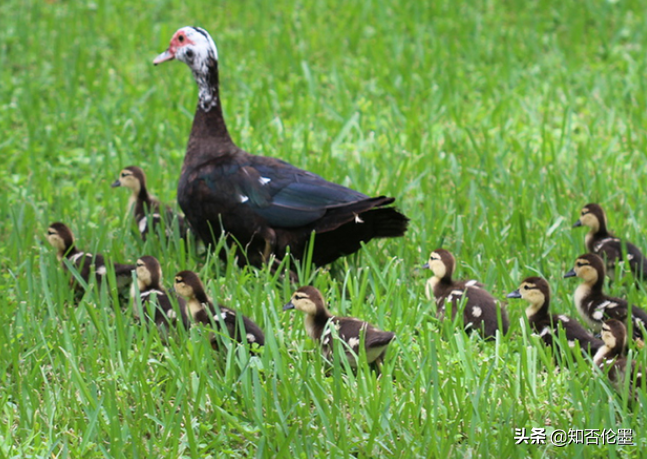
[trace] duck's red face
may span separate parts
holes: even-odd
[[[177,59],[185,63],[195,70],[199,69],[206,63],[209,58],[217,60],[217,50],[213,41],[207,32],[202,29],[194,27],[183,27],[175,32],[166,51],[157,56],[153,62],[156,65],[170,60]]]

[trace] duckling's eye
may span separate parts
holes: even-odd
[[[48,231],[48,232],[47,234],[51,236],[51,235],[55,235],[57,233],[54,231]]]
[[[139,268],[144,266],[144,264],[142,263],[137,263],[136,267],[137,266]]]
[[[584,263],[580,262],[576,262],[576,266],[579,267],[585,266],[584,265]]]
[[[301,300],[306,299],[306,296],[299,295],[295,295],[294,298],[296,300]]]
[[[126,173],[121,173],[121,178],[124,178],[128,175]]]
[[[525,290],[529,290],[532,288],[527,285],[524,285],[523,289]]]

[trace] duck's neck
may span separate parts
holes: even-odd
[[[218,62],[211,59],[201,71],[194,71],[193,74],[199,89],[198,107],[195,115],[191,134],[191,138],[203,142],[207,142],[211,144],[233,144],[227,129],[223,114],[219,91],[219,81]]]

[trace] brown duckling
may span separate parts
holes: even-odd
[[[498,302],[489,292],[485,290],[483,285],[474,280],[458,281],[452,279],[456,263],[455,259],[451,253],[444,249],[438,249],[431,253],[429,261],[424,267],[431,269],[434,274],[427,282],[426,289],[428,296],[435,298],[438,309],[438,315],[440,319],[444,319],[447,302],[451,304],[452,310],[452,320],[461,306],[465,330],[478,330],[485,339],[495,337],[497,330],[507,335],[509,323],[505,310],[501,308]]]
[[[631,362],[631,368],[627,369],[627,359],[624,354],[626,349],[627,333],[625,325],[621,322],[611,318],[602,325],[602,338],[605,344],[598,351],[593,358],[595,366],[599,368],[607,374],[610,381],[616,390],[620,392],[623,390],[625,379],[628,375],[631,379],[629,385],[629,393],[632,398],[636,398],[635,388],[641,388],[643,383],[644,372],[637,368],[635,360]]]
[[[574,295],[574,303],[577,310],[586,323],[597,332],[601,330],[603,322],[608,319],[618,319],[626,324],[629,317],[633,319],[633,338],[643,338],[641,327],[647,326],[647,312],[635,306],[630,306],[626,300],[606,295],[603,290],[605,273],[605,264],[601,257],[592,253],[587,253],[577,258],[574,268],[565,274],[564,278],[577,276],[583,281],[576,289]]]
[[[176,311],[173,307],[173,299],[178,305],[178,310],[180,313],[179,321],[187,330],[190,326],[190,322],[186,311],[187,307],[184,300],[176,296],[171,297],[162,286],[162,270],[159,262],[155,257],[149,256],[141,256],[136,263],[136,268],[137,282],[139,290],[139,295],[135,295],[134,288],[132,292],[134,318],[139,320],[143,317],[144,322],[152,321],[162,330],[166,331],[169,325],[174,326],[178,321],[178,315]],[[149,302],[155,304],[154,314],[151,316],[148,306]]]
[[[104,257],[99,254],[94,254],[81,251],[76,247],[73,233],[66,225],[60,222],[55,222],[48,227],[47,234],[47,240],[57,251],[57,257],[62,263],[64,268],[67,270],[66,260],[75,267],[79,274],[86,284],[90,282],[90,276],[93,266],[97,282],[100,284],[107,274],[107,267]],[[117,288],[122,296],[127,297],[128,288],[132,281],[132,272],[136,266],[129,264],[119,264],[115,263],[113,266],[117,282]],[[78,296],[84,294],[84,288],[72,277],[70,280],[70,284],[75,290]]]
[[[200,323],[211,327],[218,323],[228,334],[234,340],[241,343],[246,341],[250,344],[264,345],[265,341],[264,333],[258,325],[247,317],[227,307],[220,305],[216,306],[207,295],[203,284],[196,272],[188,271],[181,271],[175,275],[174,289],[179,294],[186,298],[188,315],[192,318],[193,322]],[[214,348],[218,347],[217,339],[215,335],[210,339]],[[241,332],[241,326],[245,336]]]
[[[321,343],[323,355],[327,359],[331,359],[333,355],[333,346],[335,339],[332,328],[334,327],[338,338],[344,341],[348,348],[346,352],[349,363],[353,369],[357,367],[356,357],[360,354],[359,347],[363,336],[364,346],[368,365],[374,363],[379,366],[383,359],[389,344],[396,338],[394,332],[381,331],[369,323],[352,317],[338,317],[331,315],[327,309],[322,295],[318,289],[310,286],[302,286],[291,296],[291,301],[284,306],[283,310],[296,309],[305,313],[305,326],[307,334],[316,342]]]
[[[136,166],[130,166],[125,168],[121,171],[118,179],[112,183],[111,187],[124,187],[130,189],[132,193],[129,200],[128,209],[132,211],[141,236],[144,242],[150,230],[156,231],[160,226],[163,218],[167,237],[172,234],[173,225],[177,222],[180,238],[186,238],[186,225],[183,216],[174,212],[169,206],[163,206],[160,201],[149,193],[146,186],[146,177],[144,171],[140,168]]]
[[[533,330],[543,341],[548,346],[552,346],[559,334],[559,329],[563,330],[570,347],[574,347],[576,340],[580,345],[582,351],[594,354],[604,343],[583,328],[575,319],[563,314],[553,314],[549,313],[550,301],[550,287],[547,281],[540,277],[529,277],[524,279],[518,289],[508,294],[506,298],[521,298],[527,301],[529,305],[525,312],[529,323]]]
[[[587,250],[600,256],[606,260],[607,273],[612,278],[615,271],[615,265],[623,260],[623,245],[625,249],[629,266],[636,279],[643,280],[647,277],[647,259],[640,250],[633,244],[627,241],[623,241],[612,234],[607,228],[607,218],[605,213],[600,205],[591,202],[582,208],[580,217],[572,227],[586,226],[590,231],[586,234],[585,239]]]

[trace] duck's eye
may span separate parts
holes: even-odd
[[[185,39],[184,35],[179,35],[178,40],[180,43],[184,42],[184,37]]]

